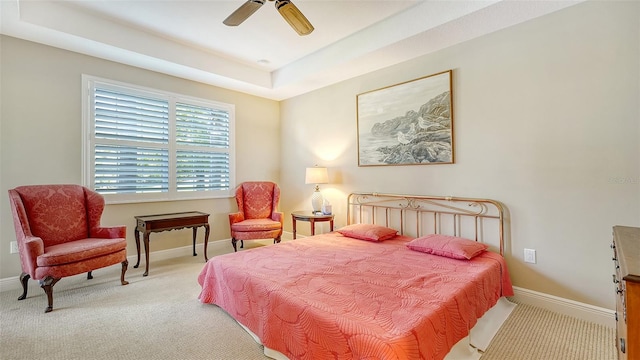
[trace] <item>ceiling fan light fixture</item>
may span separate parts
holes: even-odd
[[[311,33],[314,29],[314,28],[307,18],[300,11],[297,7],[288,0],[276,0],[275,5],[277,9],[282,16],[296,32],[300,35],[307,35]]]
[[[248,0],[244,3],[223,21],[223,25],[224,24],[228,26],[238,26],[259,9],[265,2],[265,0]]]
[[[275,1],[275,7],[281,15],[299,35],[309,35],[314,29],[310,22],[290,0],[268,0],[270,1]],[[222,22],[228,26],[238,26],[259,9],[267,0],[247,0]]]

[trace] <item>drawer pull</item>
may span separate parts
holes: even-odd
[[[619,282],[617,279],[615,274],[611,276],[613,277],[613,282],[614,284],[618,284]]]
[[[624,338],[620,338],[620,351],[623,353],[627,352],[626,351],[625,343],[625,339]]]

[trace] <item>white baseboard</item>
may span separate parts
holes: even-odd
[[[522,303],[531,305],[584,320],[612,328],[616,327],[615,318],[615,311],[610,309],[595,306],[551,295],[527,289],[514,286],[515,300]]]

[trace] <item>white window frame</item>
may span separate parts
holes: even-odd
[[[187,200],[232,197],[235,186],[235,105],[162,91],[83,74],[82,79],[82,176],[83,185],[94,190],[95,170],[95,147],[102,141],[95,138],[95,110],[93,104],[93,98],[96,85],[100,88],[121,91],[141,96],[152,97],[169,101],[169,142],[167,146],[169,153],[169,192],[145,193],[103,194],[107,204]],[[192,191],[177,191],[176,181],[177,177],[176,165],[177,149],[181,147],[176,142],[176,106],[177,102],[185,104],[212,108],[229,112],[229,146],[228,150],[229,160],[229,188],[222,190]]]

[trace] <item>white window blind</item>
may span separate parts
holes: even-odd
[[[230,159],[227,150],[230,145],[229,116],[228,112],[200,106],[178,103],[176,107],[176,121],[177,167],[177,191],[204,191],[222,188],[227,189],[231,186],[229,180]]]
[[[83,81],[87,92],[85,97],[84,148],[85,185],[104,195],[108,202],[155,201],[230,196],[233,179],[233,123],[234,109],[232,105],[192,98],[84,76]]]

